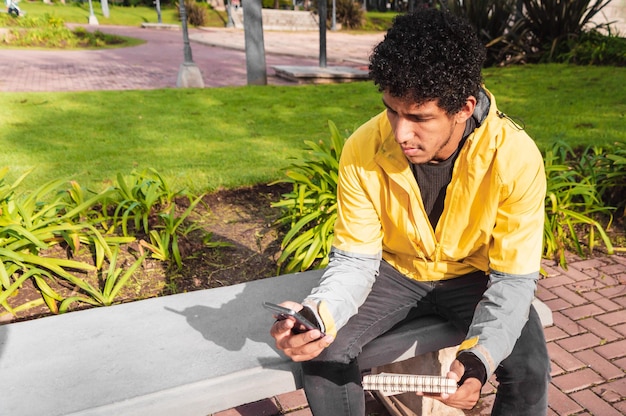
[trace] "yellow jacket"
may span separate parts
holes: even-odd
[[[333,246],[342,252],[374,255],[382,250],[382,257],[402,273],[418,280],[438,280],[452,278],[478,270],[495,270],[509,274],[528,274],[539,270],[541,258],[546,184],[542,157],[535,144],[524,131],[496,109],[494,98],[490,94],[491,104],[487,118],[468,138],[458,157],[447,192],[442,215],[435,230],[431,226],[423,206],[419,189],[408,162],[395,140],[385,112],[375,117],[358,129],[347,142],[342,153],[338,191],[339,210]]]
[[[327,333],[334,335],[357,311],[368,295],[377,275],[381,257],[406,276],[419,280],[449,279],[480,270],[490,274],[490,284],[476,310],[473,322],[460,349],[471,351],[480,358],[489,374],[509,355],[527,319],[539,272],[541,259],[546,183],[542,157],[534,143],[522,129],[497,109],[494,98],[487,91],[490,101],[489,113],[482,124],[469,135],[456,161],[439,222],[433,231],[423,205],[419,189],[408,162],[395,140],[385,112],[373,118],[357,130],[345,144],[340,162],[338,190],[338,214],[330,262],[319,284],[303,302],[308,305],[317,305]]]

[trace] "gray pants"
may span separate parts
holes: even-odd
[[[471,323],[475,308],[487,287],[488,277],[482,272],[444,281],[420,282],[407,278],[383,261],[380,268],[380,273],[369,296],[359,310],[338,333],[335,341],[316,358],[302,364],[305,390],[310,407],[315,416],[364,416],[365,408],[358,358],[363,346],[400,323],[426,315],[438,314],[466,333]],[[531,307],[529,318],[510,356],[505,359],[495,371],[499,385],[491,415],[504,416],[541,416],[546,414],[550,364],[541,323],[535,309]]]

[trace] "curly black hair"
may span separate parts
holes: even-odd
[[[431,9],[426,9],[414,13],[397,16],[382,42],[375,47],[370,58],[369,71],[370,77],[381,91],[385,91],[395,97],[411,100],[418,104],[433,100],[437,101],[439,106],[450,115],[460,111],[469,96],[477,96],[482,80],[481,70],[486,56],[486,49],[479,39],[476,32],[469,23],[447,12]]]

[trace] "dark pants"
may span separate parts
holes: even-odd
[[[430,282],[418,282],[407,278],[383,261],[380,268],[380,273],[369,296],[359,310],[338,333],[335,341],[316,358],[302,364],[305,392],[314,416],[363,416],[365,412],[364,394],[361,385],[361,374],[357,359],[364,345],[404,321],[430,314],[441,315],[466,334],[471,323],[475,308],[487,287],[488,279],[482,272],[444,281]],[[492,413],[498,416],[541,416],[546,414],[550,364],[541,323],[535,310],[531,307],[529,318],[510,356],[503,361],[495,371],[499,385]]]

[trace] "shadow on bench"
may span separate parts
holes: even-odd
[[[0,391],[4,392],[0,405],[0,414],[16,416],[39,414],[53,415],[191,415],[204,415],[299,389],[298,366],[277,352],[269,333],[272,317],[261,305],[261,301],[280,302],[287,299],[299,300],[306,296],[319,279],[321,272],[314,271],[264,279],[238,285],[163,297],[0,326]],[[361,356],[362,367],[368,368],[457,344],[464,336],[436,317],[429,317],[393,331],[371,343]],[[549,309],[539,316],[551,318]]]

